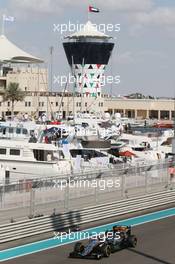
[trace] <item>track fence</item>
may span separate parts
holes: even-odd
[[[20,180],[12,182],[8,182],[8,179],[0,183],[0,222],[12,222],[22,218],[29,218],[38,217],[42,215],[59,213],[69,211],[75,209],[81,209],[88,206],[96,206],[106,202],[111,202],[132,197],[161,191],[175,188],[175,178],[171,168],[173,168],[175,164],[171,163],[156,163],[145,166],[138,166],[134,167],[127,165],[116,166],[110,169],[93,170],[71,174],[73,175],[62,175],[39,178],[35,177],[33,178],[23,179],[22,175]]]

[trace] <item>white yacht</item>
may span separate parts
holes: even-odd
[[[157,138],[157,140],[152,140],[154,139],[145,136],[139,135],[123,134],[119,137],[120,142],[125,142],[123,143],[127,144],[120,148],[120,153],[118,154],[122,153],[122,154],[126,152],[126,155],[128,155],[131,161],[137,162],[142,160],[144,162],[142,163],[157,162],[162,161],[166,159],[166,154],[167,154],[166,150],[161,148],[161,145],[162,139]]]
[[[100,170],[104,168],[111,168],[110,155],[100,150],[90,149],[85,149],[81,146],[76,145],[72,144],[63,144],[58,147],[58,145],[41,143],[32,143],[21,141],[8,140],[4,139],[5,140],[0,140],[0,182],[4,179],[6,179],[8,183],[18,180],[39,178],[50,177],[64,177],[72,175],[73,177],[73,173],[86,172],[91,173]]]
[[[30,131],[23,127],[18,127],[4,126],[0,126],[0,139],[7,139],[24,140],[28,140],[30,136]]]
[[[0,141],[0,166],[6,171],[10,178],[9,180],[13,180],[21,178],[22,179],[28,178],[43,177],[50,177],[58,175],[62,176],[71,172],[71,161],[64,158],[64,154],[60,151],[58,151],[58,147],[54,146],[53,144],[33,143],[24,142],[20,141],[8,140],[5,139]]]

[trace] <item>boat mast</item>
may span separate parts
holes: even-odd
[[[175,153],[175,94],[173,100],[174,98],[173,103],[174,101],[174,111],[173,122],[174,136],[172,142],[172,153],[175,154]],[[173,158],[173,161],[175,161],[175,155]]]
[[[75,87],[76,85],[75,80],[74,78],[73,87],[73,118],[75,124]],[[71,69],[73,77],[75,78],[74,62],[74,59],[72,55],[72,60]]]
[[[83,57],[82,64],[82,71],[81,80],[78,81],[81,81],[81,109],[80,107],[81,111],[80,111],[82,114],[82,110],[83,98],[83,89],[84,75],[83,77],[84,71],[84,59]]]
[[[50,90],[52,93],[53,85],[53,55],[54,47],[52,46],[51,45],[49,49],[50,53]]]

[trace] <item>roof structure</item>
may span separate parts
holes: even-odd
[[[6,36],[2,35],[0,35],[0,63],[6,63],[10,62],[11,63],[41,63],[44,61],[39,58],[35,57],[32,55],[24,51],[8,40]]]
[[[81,30],[70,35],[65,37],[65,38],[72,39],[77,39],[85,37],[95,38],[104,39],[108,39],[113,38],[107,35],[102,32],[98,31],[95,25],[94,25],[89,21],[88,21]]]

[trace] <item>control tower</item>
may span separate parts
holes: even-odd
[[[108,63],[112,51],[115,44],[110,42],[111,37],[101,32],[97,31],[96,27],[89,21],[88,21],[80,31],[66,37],[65,36],[66,41],[63,44],[64,49],[67,57],[68,62],[72,70],[72,74],[74,75],[75,79],[75,90],[80,93],[88,95],[92,97],[98,97],[101,93],[102,84],[104,84],[104,72]]]

